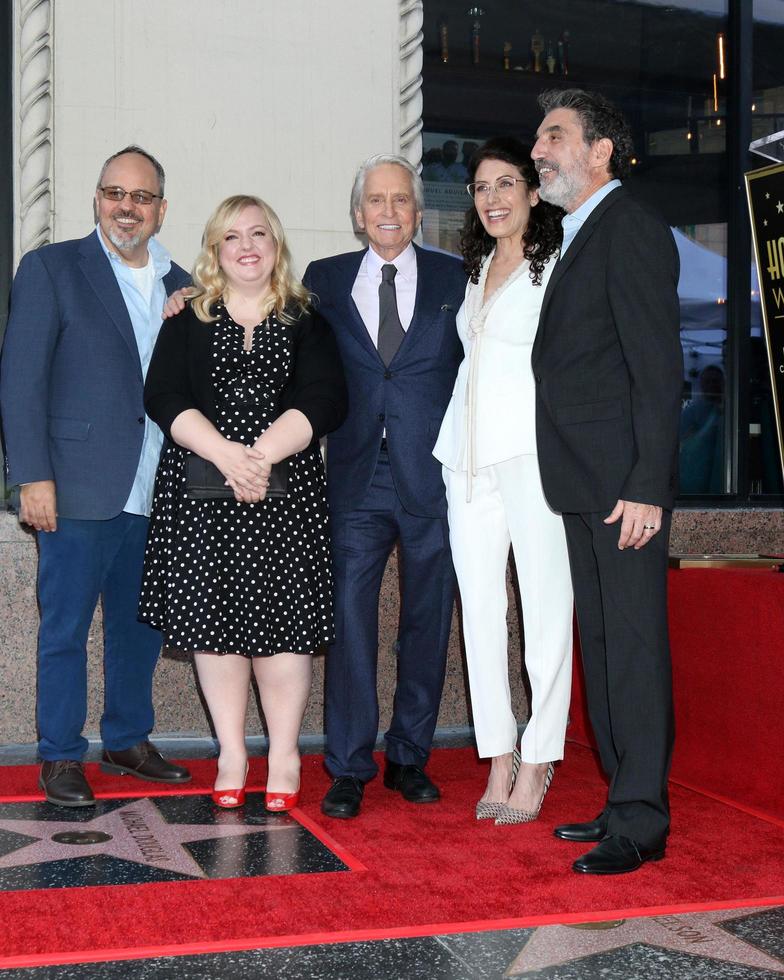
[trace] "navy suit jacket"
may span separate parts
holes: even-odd
[[[334,512],[360,508],[373,478],[383,434],[386,430],[390,463],[396,491],[404,509],[412,515],[427,517],[445,517],[446,505],[441,466],[432,453],[463,354],[454,319],[464,297],[466,277],[459,259],[414,246],[417,260],[417,289],[413,317],[404,339],[389,367],[385,366],[350,295],[366,249],[311,262],[303,280],[315,297],[315,306],[332,326],[341,353],[349,394],[349,413],[343,424],[328,436],[327,471],[328,500]]]
[[[138,467],[144,432],[143,374],[132,325],[120,288],[95,231],[83,239],[48,245],[24,255],[13,283],[9,318],[0,365],[0,401],[9,485],[54,479],[59,517],[78,519],[109,519],[123,511]],[[189,281],[186,271],[173,264],[164,281],[168,293]]]

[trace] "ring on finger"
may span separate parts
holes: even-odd
[[[655,525],[645,524],[643,526],[644,530],[655,530]]]

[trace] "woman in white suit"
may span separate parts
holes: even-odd
[[[452,551],[461,595],[462,619],[477,747],[480,757],[492,759],[486,791],[476,806],[477,819],[494,817],[497,824],[527,822],[537,817],[553,775],[553,762],[562,759],[571,685],[572,629],[572,591],[562,518],[548,507],[541,485],[536,451],[534,379],[531,367],[531,352],[544,293],[561,241],[560,210],[538,200],[538,177],[527,149],[514,138],[492,138],[476,151],[469,165],[469,190],[475,205],[467,214],[460,242],[470,282],[456,324],[466,352],[433,454],[443,463]],[[523,609],[526,666],[531,688],[531,715],[517,751],[517,722],[512,709],[508,675],[506,573],[510,544],[513,548]]]

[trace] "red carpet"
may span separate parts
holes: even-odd
[[[605,918],[648,911],[684,911],[695,908],[784,903],[784,821],[762,819],[679,786],[672,787],[673,828],[666,860],[629,875],[603,879],[574,875],[569,864],[583,849],[552,838],[553,824],[593,816],[601,806],[605,788],[590,751],[570,743],[538,822],[529,825],[499,828],[473,819],[473,803],[482,791],[486,771],[469,749],[435,751],[429,769],[444,793],[441,804],[414,806],[384,788],[379,778],[368,786],[360,819],[334,822],[320,815],[319,802],[329,783],[318,756],[304,759],[301,821],[326,840],[335,839],[350,866],[368,870],[289,876],[0,893],[0,966],[20,965],[22,960],[55,962],[109,956],[112,950],[132,956],[153,950],[175,952],[177,947],[238,948],[398,934],[406,935]],[[4,800],[34,797],[35,767],[0,768],[0,795]],[[143,784],[103,775],[88,767],[93,786],[102,796],[138,795]],[[215,763],[195,762],[192,790],[208,789]],[[254,786],[263,781],[263,762],[256,760],[251,771]]]
[[[738,801],[750,809],[784,821],[784,758],[782,728],[784,693],[781,647],[784,634],[784,573],[740,568],[692,568],[669,571],[669,614],[675,705],[676,738],[671,775],[673,781],[707,794]],[[581,674],[576,655],[569,736],[582,744],[591,744]]]

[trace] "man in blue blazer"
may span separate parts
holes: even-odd
[[[462,356],[454,320],[465,291],[465,274],[456,258],[423,250],[412,243],[423,209],[423,185],[414,168],[402,157],[378,155],[362,164],[355,179],[351,201],[356,227],[367,235],[370,248],[313,262],[306,271],[304,283],[314,293],[316,306],[332,327],[341,350],[349,392],[349,414],[343,425],[328,437],[327,480],[331,516],[336,628],[336,640],[327,657],[325,699],[327,747],[326,765],[334,781],[322,803],[322,812],[334,818],[349,818],[358,815],[365,785],[379,770],[372,756],[379,720],[376,673],[378,654],[378,602],[383,571],[394,545],[399,543],[401,599],[398,645],[398,676],[391,724],[386,734],[385,785],[413,803],[436,801],[440,793],[424,771],[434,733],[442,691],[454,596],[454,577],[448,538],[445,493],[439,463],[431,455]]]
[[[89,743],[81,734],[86,718],[86,640],[98,597],[103,599],[105,692],[101,728],[104,770],[175,784],[190,779],[188,771],[165,760],[147,739],[153,725],[152,676],[160,650],[160,633],[137,621],[137,605],[154,477],[162,442],[161,431],[144,416],[143,381],[160,325],[165,294],[188,281],[187,273],[172,263],[165,249],[153,238],[166,215],[163,168],[148,152],[132,145],[108,158],[101,171],[93,201],[98,227],[84,239],[49,245],[24,255],[15,278],[0,370],[0,394],[9,486],[19,486],[19,519],[39,531],[38,587],[40,611],[37,706],[42,789],[50,803],[77,808],[95,803],[81,763]]]

